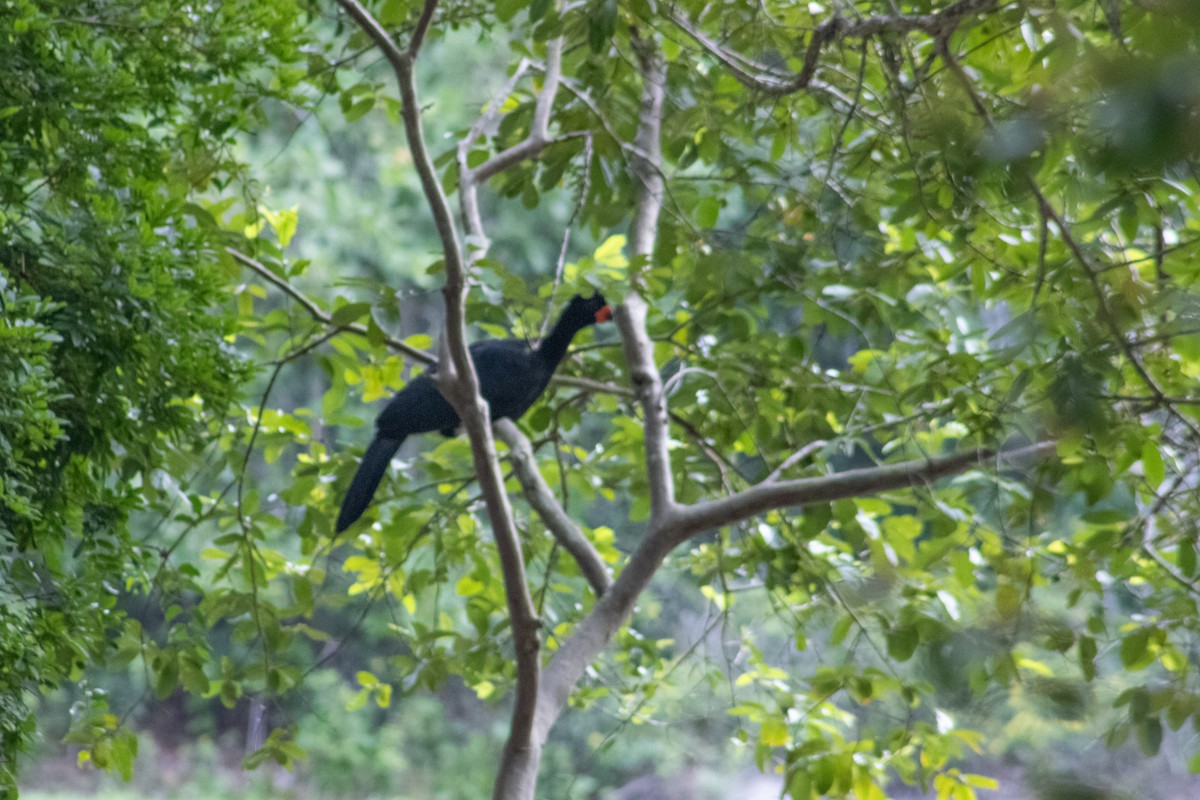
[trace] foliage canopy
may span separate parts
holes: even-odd
[[[1190,3],[1144,0],[1123,5],[1074,2],[221,4],[212,16],[154,3],[21,4],[3,17],[0,528],[5,603],[0,651],[18,655],[4,676],[5,757],[32,731],[23,701],[26,688],[80,676],[89,661],[121,668],[136,659],[160,699],[182,689],[234,705],[302,693],[305,677],[331,660],[356,675],[356,707],[444,687],[454,677],[480,696],[527,706],[535,751],[570,693],[572,710],[597,707],[634,721],[681,713],[691,682],[704,682],[761,768],[778,770],[795,799],[885,796],[890,781],[933,786],[942,797],[971,798],[989,779],[959,769],[985,736],[972,728],[1002,696],[1009,705],[981,721],[1026,745],[1102,730],[1110,747],[1132,738],[1149,756],[1199,720],[1195,471],[1200,433],[1194,386],[1199,372],[1197,120],[1200,116],[1200,16]],[[500,429],[525,570],[507,553],[480,456],[483,437],[427,441],[410,449],[355,538],[334,541],[336,506],[371,411],[429,358],[440,337],[410,288],[466,278],[466,316],[479,332],[537,338],[545,316],[587,284],[627,301],[620,331],[578,346],[568,377],[513,430]],[[233,142],[291,107],[302,116],[335,96],[357,149],[378,142],[381,183],[403,208],[436,212],[405,285],[322,244],[323,208],[279,209],[239,162]],[[415,102],[427,58],[453,59],[454,47],[495,48],[504,74],[469,98],[478,114]],[[98,764],[128,772],[136,743],[95,692],[81,705],[72,736]],[[298,754],[286,718],[250,762]],[[496,796],[531,797],[502,757]],[[449,132],[429,157],[411,136],[422,125]],[[538,221],[521,237],[494,235],[499,220]],[[545,264],[519,264],[512,253],[550,252]],[[641,592],[662,562],[673,579]],[[997,452],[1024,448],[1038,457],[1012,462]],[[447,291],[453,343],[458,294]]]

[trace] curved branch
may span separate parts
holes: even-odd
[[[800,448],[786,458],[764,479],[763,483],[771,483],[776,481],[790,468],[820,449],[827,446],[829,442],[825,440],[814,440]]]
[[[415,60],[432,21],[434,11],[437,5],[437,0],[427,0],[423,8],[410,40],[406,55],[410,62]]]
[[[626,397],[634,397],[633,389],[621,385],[574,376],[556,374],[552,379],[552,383],[576,388],[595,393],[600,393]]]
[[[530,65],[527,60],[522,60],[495,100],[486,108],[457,146],[457,156],[460,176],[459,199],[461,216],[466,234],[477,239],[481,248],[486,249],[487,243],[483,224],[478,205],[478,193],[473,171],[468,167],[468,159],[471,149],[486,129],[494,125],[503,101],[512,93]]]
[[[399,47],[379,22],[356,0],[337,0],[354,21],[368,36],[382,52],[395,72],[410,69],[412,60],[416,52],[406,52]],[[436,5],[436,2],[429,2],[427,6]],[[432,9],[427,7],[426,11],[432,14]]]
[[[368,333],[367,327],[358,323],[335,326],[331,316],[318,307],[316,303],[287,281],[257,260],[231,247],[226,247],[226,252],[242,265],[256,273],[294,299],[308,312],[313,319],[321,324],[366,337]],[[417,361],[426,364],[433,364],[438,361],[433,355],[407,344],[401,340],[385,335],[382,340],[390,347]]]
[[[643,412],[645,459],[650,492],[651,520],[658,520],[670,512],[676,502],[673,475],[670,467],[668,417],[666,398],[659,373],[653,357],[653,345],[646,333],[647,304],[640,295],[630,294],[616,310],[615,317],[621,335],[633,387]]]
[[[617,629],[632,612],[636,600],[673,545],[663,531],[676,511],[668,450],[668,420],[665,396],[645,324],[647,305],[639,293],[642,283],[640,273],[652,256],[665,187],[661,170],[661,131],[665,93],[665,66],[651,41],[636,42],[644,80],[637,133],[634,172],[640,182],[631,234],[634,256],[631,292],[617,310],[616,315],[634,387],[644,413],[646,461],[651,495],[651,516],[647,531],[616,581],[555,653],[545,669],[539,693],[533,740],[540,747],[565,706],[570,692]]]
[[[468,167],[468,158],[470,149],[485,129],[495,122],[501,102],[493,102],[458,145],[459,187],[462,216],[468,235],[477,239],[479,253],[486,251],[488,243],[478,205],[478,187],[494,176],[518,163],[535,157],[551,145],[574,137],[588,135],[584,132],[553,137],[549,137],[549,123],[560,83],[563,41],[561,37],[550,41],[542,88],[537,94],[532,124],[525,139],[495,155],[475,168]],[[508,96],[529,65],[523,61],[503,89],[502,96]]]
[[[565,512],[538,469],[530,441],[511,420],[503,419],[495,422],[493,428],[508,445],[515,474],[522,487],[526,500],[555,538],[574,559],[597,596],[601,596],[608,590],[612,580],[602,558],[572,518]]]
[[[519,162],[534,157],[548,146],[568,139],[588,135],[584,132],[553,137],[549,137],[549,121],[561,78],[563,40],[559,38],[550,42],[542,89],[537,95],[532,124],[528,136],[522,141],[502,151],[478,166],[471,173],[472,180],[477,183],[484,183],[493,176]]]
[[[635,150],[633,170],[641,185],[635,202],[635,213],[631,228],[632,249],[635,255],[648,259],[652,254],[663,201],[665,181],[662,171],[661,134],[665,96],[665,65],[659,54],[647,51],[650,45],[643,43],[639,48],[639,58],[642,70],[644,85],[639,114],[639,124],[634,142]],[[644,262],[635,273],[640,284],[640,272]]]

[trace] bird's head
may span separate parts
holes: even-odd
[[[600,293],[596,292],[590,297],[584,297],[576,294],[569,303],[565,313],[585,325],[606,322],[612,319],[612,309]]]

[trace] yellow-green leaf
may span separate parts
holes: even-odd
[[[469,575],[465,575],[456,582],[456,593],[461,596],[466,597],[472,596],[480,593],[483,589],[484,585]]]
[[[598,247],[594,254],[594,259],[598,265],[615,268],[623,268],[628,266],[628,260],[623,253],[623,249],[626,243],[626,236],[618,234],[610,237]]]
[[[778,718],[770,718],[762,724],[760,735],[760,741],[765,745],[773,747],[782,747],[786,745],[788,741],[788,728],[782,719]]]
[[[273,211],[265,208],[259,209],[275,231],[280,246],[286,247],[294,236],[298,226],[299,206],[294,206],[280,211]]]

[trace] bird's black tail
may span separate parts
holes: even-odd
[[[340,533],[350,526],[364,513],[370,502],[393,457],[406,437],[394,438],[375,436],[364,455],[343,501],[336,524],[336,532]]]

